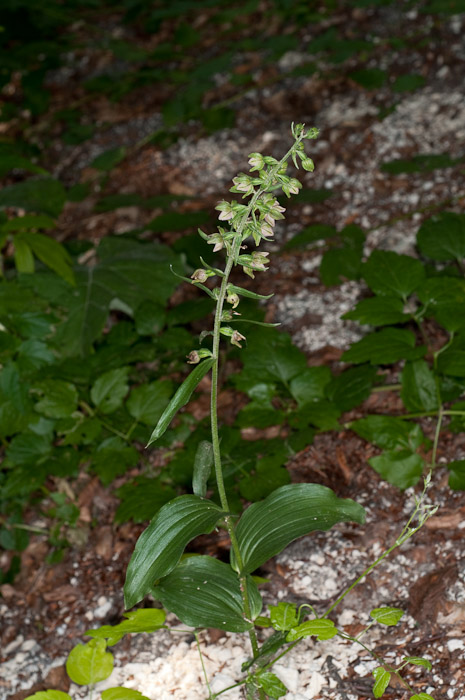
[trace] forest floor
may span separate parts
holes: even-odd
[[[276,241],[270,244],[270,272],[255,280],[257,293],[275,293],[267,309],[266,321],[279,322],[308,357],[308,364],[336,366],[344,348],[360,337],[360,325],[339,319],[365,293],[362,283],[350,280],[328,288],[319,281],[320,248],[282,252],[281,245],[304,226],[318,223],[338,227],[357,222],[367,232],[366,254],[377,247],[415,255],[415,234],[424,218],[441,210],[464,212],[465,172],[465,16],[457,14],[439,18],[396,3],[375,7],[343,7],[319,22],[319,33],[343,29],[345,39],[377,37],[368,59],[352,54],[335,64],[330,54],[318,54],[318,70],[308,75],[294,71],[310,58],[304,42],[313,39],[312,26],[299,32],[300,42],[271,63],[244,49],[237,53],[234,76],[253,75],[254,84],[236,93],[220,71],[204,99],[206,106],[222,102],[235,112],[235,124],[208,133],[196,119],[185,122],[171,145],[141,142],[164,124],[160,112],[165,96],[147,84],[112,103],[104,94],[83,98],[79,88],[84,76],[106,73],[118,81],[118,67],[105,52],[74,55],[66,67],[51,72],[47,78],[55,108],[80,101],[89,122],[106,125],[80,145],[67,145],[59,138],[48,140],[43,164],[68,185],[97,181],[89,162],[105,150],[124,145],[128,156],[107,175],[104,194],[185,195],[191,198],[179,204],[181,214],[213,209],[218,200],[227,197],[232,176],[246,167],[248,153],[258,151],[278,156],[288,149],[291,121],[317,126],[322,133],[309,149],[317,169],[302,176],[305,187],[331,192],[327,199],[289,206],[285,223],[277,225]],[[1,585],[2,601],[0,697],[19,700],[47,687],[69,692],[70,684],[63,665],[67,654],[89,627],[119,622],[123,611],[122,589],[127,563],[142,525],[112,523],[117,503],[112,488],[102,486],[97,477],[82,473],[72,488],[78,495],[81,523],[88,531],[85,547],[76,542],[57,565],[44,564],[51,545],[37,534],[21,556],[21,570],[14,582]],[[449,489],[445,463],[465,457],[465,436],[445,429],[441,434],[436,472],[427,498],[440,509],[424,528],[347,597],[334,618],[354,637],[367,622],[370,609],[384,605],[400,607],[407,612],[400,625],[367,634],[367,644],[390,660],[404,656],[425,656],[434,665],[431,672],[415,666],[406,677],[417,693],[428,692],[437,700],[465,700],[465,504],[462,492]],[[329,533],[315,533],[295,543],[261,571],[270,581],[261,587],[267,605],[282,599],[324,607],[397,537],[414,506],[415,487],[403,492],[381,480],[366,461],[378,450],[347,430],[321,434],[287,464],[294,482],[319,482],[361,503],[367,510],[366,526],[338,525]],[[162,632],[125,640],[116,647],[116,670],[99,688],[123,684],[141,691],[153,700],[197,700],[206,697],[197,650],[191,634]],[[274,669],[289,689],[286,700],[364,700],[372,696],[372,658],[347,643],[304,641]],[[88,239],[94,242],[108,234],[142,227],[155,215],[134,204],[95,214],[91,196],[78,203],[68,203],[59,221],[58,240]],[[215,692],[235,681],[248,654],[247,640],[209,629],[200,635],[207,671]],[[450,167],[393,173],[380,170],[382,162],[444,152],[458,162]],[[347,422],[371,412],[396,413],[402,408],[395,392],[380,392],[343,418]],[[387,79],[377,86],[364,87],[350,76],[361,67],[386,71]],[[221,554],[226,542],[207,535],[192,543],[193,551]],[[229,421],[237,409],[233,390],[224,388],[219,403]],[[135,39],[115,18],[102,17],[103,28],[114,22],[113,35],[119,39]],[[196,417],[204,415],[208,385],[189,407]],[[420,422],[426,435],[432,439],[436,423],[427,417]],[[402,687],[389,687],[386,698],[408,698]],[[174,242],[179,234],[168,230],[158,237],[167,244]],[[406,89],[391,90],[401,76],[411,76]],[[208,12],[197,11],[195,27],[208,23]],[[213,35],[202,47],[206,61],[214,44]],[[244,430],[244,439],[254,440],[261,432],[252,428]],[[186,288],[175,300],[192,298],[193,288]],[[170,41],[170,22],[158,29]],[[84,691],[72,685],[72,697],[85,697]],[[242,697],[236,689],[223,696],[231,700]],[[42,130],[46,115],[29,128]],[[266,31],[258,11],[257,32]],[[266,430],[279,436],[280,425]],[[396,48],[394,36],[406,42]],[[164,37],[153,35],[154,45]]]

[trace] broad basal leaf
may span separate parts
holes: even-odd
[[[217,505],[212,502],[193,495],[182,495],[163,506],[147,528],[139,538],[128,566],[124,591],[125,607],[130,608],[140,601],[151,589],[157,579],[164,577],[173,570],[180,558],[188,542],[198,535],[211,532],[224,513]]]
[[[125,620],[114,626],[108,625],[86,631],[85,635],[95,638],[107,640],[108,646],[112,646],[121,640],[125,634],[134,633],[151,633],[161,628],[164,624],[166,617],[165,611],[155,608],[143,608],[130,612],[124,613]]]
[[[112,673],[114,661],[112,653],[106,652],[106,642],[102,639],[93,639],[85,645],[79,644],[72,649],[66,662],[66,670],[72,681],[79,685],[87,685],[96,683],[105,679]]]
[[[439,216],[431,218],[423,223],[418,232],[417,237],[417,244],[423,254],[432,259],[440,261],[455,260],[460,260],[465,258],[465,215],[448,212],[442,212]]]
[[[341,359],[346,362],[352,362],[356,364],[368,362],[374,365],[392,364],[402,359],[416,359],[421,357],[425,354],[426,350],[425,346],[415,347],[415,336],[411,331],[407,330],[392,328],[387,328],[377,332],[367,335],[359,341],[355,343],[342,355]]]
[[[358,303],[355,309],[344,314],[341,318],[349,320],[355,320],[363,324],[376,326],[393,325],[407,322],[409,319],[409,315],[403,312],[404,304],[401,298],[391,296],[376,296],[368,299],[364,299]]]
[[[183,406],[187,404],[194,390],[213,365],[214,361],[213,358],[207,358],[195,367],[178,389],[159,419],[157,424],[150,437],[147,447],[149,446],[164,434],[176,414]]]
[[[245,619],[238,576],[228,565],[209,556],[194,556],[185,558],[171,573],[160,581],[152,590],[152,594],[161,601],[165,608],[171,611],[184,623],[193,627],[210,627],[235,632],[244,632],[252,628],[253,624]],[[262,603],[257,587],[252,578],[248,576],[248,588],[252,618],[254,619],[261,613]]]
[[[242,516],[236,528],[236,532],[243,560],[243,573],[250,573],[281,551],[294,540],[315,530],[329,530],[336,522],[354,521],[363,524],[365,515],[363,508],[350,499],[339,499],[329,488],[316,484],[293,484],[278,488],[264,500],[249,507]],[[232,551],[231,558],[233,568],[237,569],[238,565]]]
[[[424,279],[426,275],[423,264],[418,260],[409,256],[398,254],[392,251],[375,250],[364,265],[362,274],[367,284],[376,294],[399,297],[404,300],[417,288]]]
[[[401,397],[405,407],[410,412],[431,411],[436,409],[438,404],[437,392],[435,378],[432,371],[424,360],[417,360],[413,362],[407,362],[402,372],[402,382]]]

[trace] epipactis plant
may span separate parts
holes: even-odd
[[[302,639],[311,636],[323,641],[336,636],[361,644],[379,663],[374,672],[374,697],[381,697],[395,675],[407,690],[414,692],[399,673],[406,664],[432,666],[427,660],[417,657],[404,657],[398,666],[385,663],[360,640],[365,631],[355,637],[338,630],[329,615],[353,587],[391,552],[414,534],[436,510],[425,502],[428,480],[409,521],[397,540],[320,616],[312,606],[282,602],[269,608],[268,616],[262,616],[263,602],[253,572],[297,538],[316,530],[327,530],[339,522],[365,523],[364,509],[352,500],[339,498],[328,488],[318,484],[296,484],[281,486],[261,501],[251,504],[241,515],[231,512],[225,487],[219,439],[217,406],[220,340],[222,335],[239,348],[246,337],[228,324],[236,320],[241,297],[269,299],[232,284],[229,279],[233,266],[240,266],[253,279],[255,272],[267,270],[268,254],[245,246],[251,238],[256,246],[273,235],[275,222],[283,218],[284,210],[274,194],[281,189],[288,197],[299,192],[302,183],[286,174],[289,160],[297,167],[299,160],[306,171],[313,171],[313,161],[305,154],[304,141],[318,137],[318,129],[292,124],[294,143],[281,160],[255,153],[250,154],[251,175],[241,174],[234,178],[232,192],[240,194],[248,203],[222,201],[217,206],[220,221],[225,223],[213,235],[200,234],[217,251],[226,250],[226,263],[223,270],[204,264],[188,279],[216,301],[213,331],[202,332],[201,341],[212,335],[211,349],[203,348],[190,352],[187,362],[197,365],[176,392],[154,429],[148,444],[156,442],[164,433],[177,413],[188,401],[200,381],[211,371],[211,441],[201,441],[194,462],[192,493],[176,497],[161,508],[137,542],[128,567],[124,593],[126,610],[139,603],[149,594],[163,605],[163,609],[148,608],[126,613],[124,621],[115,626],[106,626],[87,632],[93,639],[85,646],[79,645],[72,650],[67,665],[69,675],[78,684],[92,684],[110,676],[114,660],[107,647],[117,643],[126,633],[149,632],[165,628],[165,609],[174,613],[188,628],[212,628],[249,635],[252,657],[243,666],[244,677],[231,687],[213,693],[205,675],[210,700],[242,685],[247,699],[279,698],[287,693],[286,687],[270,669]],[[209,556],[184,555],[185,548],[195,537],[212,532],[216,528],[226,528],[231,541],[230,564]],[[370,612],[372,620],[366,629],[377,622],[386,625],[396,624],[404,612],[396,608],[378,608]],[[113,687],[102,692],[102,700],[119,700],[144,697],[137,691]],[[207,486],[213,470],[219,502],[207,498]],[[50,695],[58,690],[34,695],[35,700],[65,700],[66,694]],[[260,646],[257,628],[272,628],[273,632]],[[217,277],[221,283],[214,290],[204,284],[211,277]],[[411,694],[411,700],[433,700],[427,693]]]

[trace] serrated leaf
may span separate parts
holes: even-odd
[[[393,364],[402,359],[417,359],[421,357],[425,354],[426,350],[425,346],[415,347],[415,337],[412,331],[393,328],[387,328],[368,335],[355,343],[342,355],[341,360],[345,362],[352,362],[356,364],[368,362],[374,365]]]
[[[122,687],[118,687],[114,688],[110,688],[102,691],[101,694],[102,700],[150,700],[145,696],[141,692],[134,689],[130,689]]]
[[[465,460],[456,460],[451,462],[446,466],[449,471],[449,485],[452,490],[465,490]]]
[[[324,285],[329,286],[338,285],[346,279],[353,280],[359,279],[362,264],[361,260],[363,251],[348,247],[329,249],[323,256],[320,267],[320,278]]]
[[[402,382],[401,397],[407,411],[411,412],[432,411],[437,408],[438,403],[436,383],[434,375],[427,363],[423,360],[417,360],[413,362],[407,362],[402,372]]]
[[[453,332],[457,331],[465,326],[465,314],[462,312],[465,307],[465,280],[448,277],[443,276],[426,280],[417,290],[418,297],[425,307],[425,311],[427,316],[435,318],[447,330]]]
[[[233,632],[245,632],[253,627],[253,623],[245,619],[243,612],[243,605],[238,576],[228,565],[209,556],[193,556],[184,559],[151,590],[152,594],[161,601],[165,608],[171,611],[185,624],[194,627],[211,627]],[[252,620],[260,614],[262,607],[262,601],[256,585],[251,577],[248,577],[248,589]]]
[[[224,514],[220,507],[208,500],[192,495],[182,495],[163,506],[139,538],[128,566],[124,591],[125,607],[130,608],[140,601],[151,589],[155,581],[169,574],[174,568],[181,557],[187,543],[200,534],[210,533]]]
[[[129,388],[128,383],[128,379],[129,367],[123,367],[106,372],[99,377],[93,384],[90,392],[92,401],[99,411],[105,414],[109,414],[113,412],[121,406]]]
[[[169,402],[173,389],[173,383],[169,380],[162,380],[147,384],[143,384],[133,389],[126,403],[126,406],[131,416],[137,420],[142,422],[146,425],[152,425],[157,422]]]
[[[394,174],[423,172],[430,172],[437,169],[447,168],[452,167],[458,163],[461,159],[452,159],[448,153],[440,154],[419,154],[414,156],[410,159],[405,159],[401,158],[382,163],[380,167],[380,171]]]
[[[96,683],[109,677],[113,670],[114,661],[113,656],[110,652],[106,652],[106,642],[102,639],[93,639],[85,645],[79,644],[72,649],[66,662],[66,671],[73,682],[79,685],[87,685]]]
[[[93,469],[104,485],[108,485],[118,476],[125,473],[129,467],[135,466],[139,460],[139,452],[131,445],[118,436],[112,436],[102,441],[92,453],[92,460],[91,464]],[[149,517],[153,517],[154,511],[152,511]]]
[[[323,224],[315,224],[305,228],[300,232],[294,236],[284,245],[283,250],[289,250],[297,248],[304,248],[310,243],[323,239],[330,238],[337,236],[337,230],[331,226]]]
[[[432,259],[440,261],[454,260],[460,260],[465,258],[465,215],[448,212],[442,212],[439,216],[429,219],[423,223],[418,232],[417,237],[417,244],[423,254]]]
[[[78,393],[76,387],[71,383],[56,379],[48,379],[34,385],[34,389],[39,391],[42,396],[35,404],[34,409],[38,412],[50,418],[65,418],[71,415],[77,409],[78,399]]]
[[[188,403],[193,392],[202,379],[212,367],[214,362],[214,358],[208,358],[197,365],[180,386],[164,411],[150,437],[147,447],[149,446],[163,435],[176,414],[182,407]]]
[[[205,497],[207,488],[207,483],[210,476],[214,460],[213,446],[211,442],[204,440],[198,443],[198,445],[194,461],[192,487],[194,495],[201,497]]]
[[[432,665],[431,662],[426,659],[422,657],[403,657],[403,661],[414,665],[421,666],[422,666],[430,670],[432,669]]]
[[[130,612],[124,613],[125,620],[114,626],[109,625],[105,625],[99,628],[86,631],[85,635],[95,638],[107,640],[108,646],[112,646],[120,641],[125,634],[140,633],[151,633],[161,628],[164,624],[166,616],[164,611],[156,608],[143,608]]]
[[[370,616],[379,623],[388,626],[394,626],[401,619],[405,612],[401,609],[392,607],[383,607],[381,608],[376,608],[370,611]]]
[[[154,517],[161,507],[173,499],[176,495],[175,491],[157,478],[138,477],[136,480],[125,484],[116,491],[117,496],[121,502],[115,514],[115,522],[118,523],[126,522],[132,519],[136,523],[146,522]]]
[[[350,499],[339,499],[329,488],[316,484],[292,484],[278,488],[264,500],[249,507],[241,517],[236,529],[236,534],[242,555],[243,565],[243,573],[251,573],[269,559],[281,551],[294,540],[315,530],[329,530],[336,522],[353,521],[363,524],[365,515],[363,508]],[[233,568],[238,568],[232,551],[231,558]]]
[[[367,284],[376,294],[399,297],[405,299],[421,284],[426,275],[424,266],[420,261],[410,256],[398,254],[392,251],[375,250],[363,266],[362,274]]]
[[[394,450],[397,448],[409,448],[416,449],[423,442],[424,437],[419,426],[395,417],[374,415],[353,422],[350,426],[359,436],[383,449]]]
[[[66,199],[66,192],[62,184],[57,180],[50,178],[30,178],[30,179],[3,188],[0,193],[0,208],[5,207],[12,207],[24,209],[28,211],[42,212],[48,214],[52,217],[57,217],[61,212]]]
[[[325,395],[325,388],[330,381],[332,376],[329,368],[325,366],[314,367],[306,368],[291,380],[289,388],[293,397],[301,407],[316,400],[324,399]]]
[[[279,381],[285,384],[304,371],[307,367],[306,356],[292,342],[290,336],[270,329],[254,336],[249,340],[248,347],[240,354],[244,367],[242,377],[253,379],[254,384],[261,382],[269,383]]]
[[[423,472],[424,460],[421,456],[406,449],[392,452],[386,452],[378,456],[370,458],[368,461],[375,471],[387,481],[392,484],[403,490],[416,484],[419,480]]]
[[[392,325],[406,322],[410,318],[408,314],[403,313],[404,304],[402,300],[397,297],[385,296],[377,296],[360,301],[353,310],[346,313],[341,317],[342,319],[355,320],[362,324],[377,326]]]
[[[373,693],[375,698],[381,698],[390,683],[391,674],[382,667],[378,667],[372,672],[375,679],[375,683],[373,689]]]
[[[270,606],[270,617],[271,623],[274,629],[280,631],[287,631],[297,626],[298,622],[297,606],[294,604],[284,602],[280,602],[277,606]]]
[[[438,356],[438,371],[448,376],[457,377],[465,377],[465,334],[455,337],[451,345],[443,352]]]
[[[337,407],[342,412],[347,411],[357,406],[370,396],[377,372],[376,368],[368,365],[363,365],[359,367],[350,368],[331,380],[326,387],[326,395]]]
[[[323,618],[325,619],[319,619],[307,621],[299,625],[290,631],[286,638],[286,641],[291,642],[310,636],[316,636],[321,641],[330,639],[337,635],[338,631],[334,624],[331,620]]]
[[[72,267],[72,260],[69,254],[66,250],[59,242],[52,238],[43,234],[23,231],[15,236],[15,241],[20,240],[27,244],[34,253],[46,266],[50,268],[71,285],[75,285],[75,279]]]
[[[264,691],[268,697],[273,699],[282,697],[287,694],[288,690],[284,684],[279,679],[276,675],[268,671],[264,671],[255,677],[258,687]]]

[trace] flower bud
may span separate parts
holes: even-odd
[[[196,269],[192,275],[191,276],[195,283],[196,282],[204,283],[208,278],[208,277],[213,276],[204,269]]]
[[[263,158],[262,154],[256,152],[250,154],[248,163],[251,165],[251,171],[258,170],[262,170],[265,164],[264,158]]]
[[[310,158],[306,158],[304,159],[303,159],[301,164],[302,164],[303,169],[309,172],[313,172],[314,170],[314,163],[312,159]]]
[[[197,351],[191,351],[187,356],[187,363],[192,364],[196,364],[200,362],[200,357]]]
[[[229,292],[226,297],[226,301],[230,304],[232,305],[233,309],[234,309],[239,305],[240,301],[240,300],[239,296],[235,293]]]

